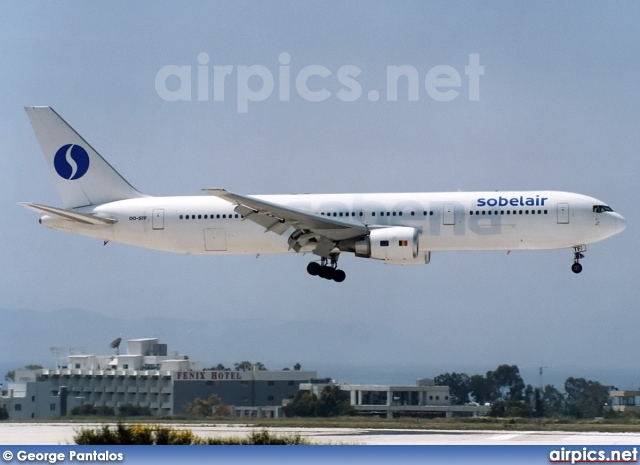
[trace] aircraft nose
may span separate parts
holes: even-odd
[[[619,214],[616,214],[615,226],[616,232],[616,233],[620,233],[621,232],[626,228],[627,224],[627,223],[626,219]]]

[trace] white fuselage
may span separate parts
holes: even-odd
[[[594,206],[606,205],[591,197],[573,193],[549,191],[524,192],[475,192],[364,194],[314,194],[253,196],[259,199],[313,213],[366,224],[370,228],[394,226],[414,227],[419,233],[419,247],[422,252],[433,251],[552,249],[572,247],[597,242],[620,232],[627,224],[622,216],[612,211],[597,212]],[[148,248],[188,254],[254,254],[291,252],[287,240],[289,233],[281,235],[270,232],[252,221],[245,221],[234,209],[235,205],[222,199],[209,196],[186,196],[182,197],[148,197],[129,199],[76,209],[80,212],[118,220],[110,225],[86,225],[45,215],[41,219],[42,224],[52,228],[98,238]]]

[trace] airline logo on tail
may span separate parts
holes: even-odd
[[[58,149],[54,157],[54,167],[59,176],[68,180],[75,180],[79,179],[87,173],[89,166],[89,156],[86,150],[81,146],[73,144],[67,144]]]

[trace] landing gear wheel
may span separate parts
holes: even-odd
[[[332,278],[334,281],[339,283],[342,282],[346,279],[346,274],[343,270],[337,269],[333,271],[333,278]]]
[[[581,272],[582,270],[582,265],[579,263],[580,259],[584,259],[584,254],[582,253],[586,251],[586,245],[582,245],[580,246],[574,246],[574,262],[571,268],[573,272],[573,273],[577,274]]]
[[[310,275],[315,276],[319,275],[319,274],[321,270],[321,265],[316,262],[310,262],[307,266],[307,271]]]
[[[346,274],[344,271],[337,269],[337,263],[339,254],[335,253],[328,258],[324,257],[321,258],[320,263],[316,262],[310,262],[307,266],[307,271],[310,275],[319,277],[337,282],[343,282],[346,278]]]
[[[318,275],[323,278],[329,280],[333,279],[334,269],[330,267],[325,266],[323,267],[322,267]]]

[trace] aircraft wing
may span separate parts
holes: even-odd
[[[224,189],[203,189],[208,193],[236,205],[235,211],[244,216],[244,219],[252,221],[264,227],[266,233],[270,231],[282,235],[290,228],[298,230],[291,235],[289,242],[292,249],[298,251],[310,251],[325,257],[335,246],[337,242],[364,236],[369,233],[369,229],[361,222],[322,216],[317,214],[243,195],[232,193]]]
[[[116,223],[117,219],[106,218],[80,213],[70,210],[69,210],[27,202],[20,203],[20,205],[30,210],[40,213],[59,217],[68,220],[85,224],[102,225],[106,225]]]

